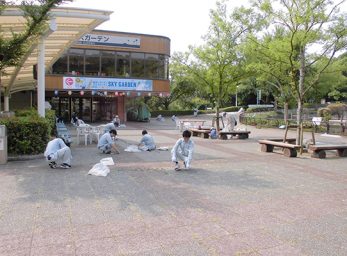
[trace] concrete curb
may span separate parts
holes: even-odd
[[[43,154],[39,154],[35,155],[14,155],[8,156],[8,161],[22,161],[31,160],[40,159],[44,159],[44,158]]]

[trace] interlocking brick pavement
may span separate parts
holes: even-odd
[[[286,158],[278,151],[274,153],[261,153],[257,139],[283,136],[283,129],[258,129],[247,126],[251,133],[248,140],[212,140],[193,137],[196,147],[192,169],[174,172],[169,151],[161,151],[134,153],[123,152],[119,155],[110,155],[116,163],[107,177],[98,177],[87,175],[92,166],[106,156],[99,153],[95,145],[72,145],[73,169],[50,169],[43,158],[23,161],[12,161],[0,166],[0,255],[200,255],[347,255],[347,158],[339,158],[330,152],[327,159],[313,159],[306,153],[295,158]],[[128,123],[126,128],[119,129],[118,146],[123,149],[128,145],[137,143],[141,137],[141,130],[145,128],[153,135],[158,145],[171,147],[181,135],[170,119],[160,123],[154,119],[149,123]],[[336,143],[347,143],[347,138],[326,137],[316,134],[317,141]]]

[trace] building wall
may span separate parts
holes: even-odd
[[[133,37],[140,38],[141,41],[140,48],[128,48],[104,46],[90,45],[82,45],[77,43],[71,46],[75,48],[92,49],[101,49],[106,50],[123,51],[136,52],[153,53],[162,54],[170,56],[170,39],[167,37],[150,35],[133,33],[118,32],[99,30],[94,30],[89,34],[97,34],[117,36],[126,37]]]

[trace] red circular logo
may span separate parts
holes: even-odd
[[[69,87],[71,87],[72,86],[74,82],[73,78],[66,78],[65,80],[65,84]]]

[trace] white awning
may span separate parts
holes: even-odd
[[[108,11],[85,9],[75,8],[59,7],[51,10],[49,14],[51,19],[56,23],[56,31],[51,31],[46,33],[45,44],[45,66],[47,70],[70,46],[84,34],[89,32],[108,19],[112,12]],[[1,92],[7,87],[11,93],[24,90],[30,90],[35,88],[37,82],[33,78],[33,65],[37,64],[38,51],[37,48],[38,42],[34,41],[30,46],[30,51],[21,59],[21,66],[6,68],[1,78]],[[0,34],[5,37],[12,37],[12,32],[19,32],[24,30],[25,23],[25,19],[21,10],[17,8],[7,8],[1,13],[0,20]]]

